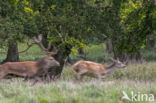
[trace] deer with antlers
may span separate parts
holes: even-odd
[[[81,60],[77,62],[72,66],[74,70],[76,73],[75,77],[80,81],[82,81],[84,75],[85,77],[85,75],[98,78],[98,80],[102,80],[101,79],[106,77],[107,74],[110,74],[118,68],[125,68],[126,66],[126,65],[118,60],[116,60],[112,59],[113,63],[111,66],[107,67],[104,66],[104,65],[97,63],[94,62]]]
[[[0,65],[0,79],[1,79],[10,74],[11,74],[27,78],[35,78],[36,80],[40,79],[38,77],[43,74],[48,72],[48,69],[55,66],[60,66],[60,63],[53,58],[52,56],[56,54],[57,54],[57,50],[55,47],[55,51],[51,52],[47,51],[49,50],[43,46],[42,41],[42,35],[37,36],[39,37],[34,37],[34,40],[32,44],[36,44],[40,47],[42,51],[44,51],[47,56],[44,57],[36,61],[32,61],[16,62],[8,62],[4,64]]]

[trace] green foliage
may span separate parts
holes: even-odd
[[[60,50],[65,52],[66,49],[68,49],[72,48],[72,49],[73,53],[76,53],[78,48],[86,48],[86,45],[78,40],[72,37],[66,36],[65,40],[63,39],[61,34],[58,35],[60,36],[52,37],[49,36],[48,38],[54,46],[55,46]],[[71,47],[75,47],[73,48]]]
[[[18,41],[22,42],[25,36],[26,35],[23,35],[24,30],[24,26],[23,24],[25,20],[24,16],[25,16],[23,11],[23,7],[24,5],[18,0],[7,0],[5,1],[1,0],[0,7],[0,35],[1,41],[0,41],[3,45],[0,46],[6,46],[8,42],[17,41]]]
[[[156,27],[155,24],[154,20],[155,16],[155,5],[152,1],[142,0],[130,0],[132,1],[124,0],[113,0],[109,1],[105,0],[107,1],[100,1],[95,3],[91,2],[91,5],[94,5],[94,8],[92,7],[89,13],[90,13],[94,15],[89,18],[91,24],[93,25],[91,30],[95,30],[97,31],[95,35],[94,34],[94,39],[96,42],[101,42],[108,38],[112,39],[114,47],[115,52],[120,52],[118,53],[124,52],[129,54],[134,53],[134,54],[144,48],[145,48],[146,40],[148,35],[152,35],[155,27]],[[93,44],[93,39],[92,41],[91,41]],[[99,10],[98,11],[98,12],[95,11]]]
[[[70,0],[72,1],[66,0],[62,1],[58,0],[49,1],[45,0],[29,0],[31,1],[23,0],[24,1],[17,0],[11,1],[7,0],[9,1],[1,1],[0,18],[1,22],[1,26],[0,29],[2,33],[1,33],[0,37],[3,38],[3,42],[12,40],[13,41],[22,41],[26,37],[30,37],[30,38],[36,35],[43,34],[43,35],[52,37],[53,40],[50,40],[55,44],[57,44],[58,48],[64,52],[65,51],[70,51],[74,47],[76,48],[85,47],[84,41],[86,37],[89,37],[88,33],[90,33],[91,29],[89,29],[89,25],[86,23],[87,17],[86,19],[86,15],[89,16],[86,12],[85,8],[85,2],[75,1],[77,0]],[[59,39],[54,43],[54,39]]]
[[[87,48],[85,44],[97,44],[102,43],[108,38],[112,39],[115,51],[119,52],[134,53],[146,47],[145,45],[147,36],[153,34],[154,28],[156,23],[152,20],[155,18],[156,11],[155,13],[155,5],[147,0],[130,0],[132,1],[124,0],[104,0],[100,1],[92,0],[47,0],[10,0],[5,1],[1,0],[0,9],[0,39],[1,37],[0,44],[2,46],[6,46],[9,41],[14,41],[27,42],[27,38],[31,38],[34,36],[41,34],[50,41],[51,41],[53,45],[60,49],[60,51],[65,52],[68,54],[72,51],[75,54],[77,54],[77,48]],[[48,42],[46,40],[45,44]]]
[[[28,6],[24,9],[28,12],[29,12],[33,13],[31,19],[35,21],[31,22],[36,24],[33,26],[29,25],[26,27],[37,27],[37,30],[31,29],[33,31],[27,31],[31,28],[26,29],[25,33],[28,35],[29,34],[35,34],[33,35],[43,34],[48,37],[51,42],[63,52],[72,50],[73,52],[74,48],[73,47],[77,48],[76,49],[81,47],[85,47],[86,37],[90,37],[91,36],[87,34],[91,31],[89,28],[90,24],[89,26],[86,22],[87,18],[86,17],[90,15],[87,15],[87,14],[85,1],[83,2],[82,2],[75,0],[70,0],[72,1],[66,0],[62,1],[58,0],[48,1],[44,0],[40,0],[40,2],[32,0],[31,1],[27,1],[28,3],[26,4],[30,6],[28,8]]]
[[[129,1],[125,3],[121,6],[120,12],[121,22],[123,25],[125,30],[123,34],[124,37],[120,38],[122,39],[117,39],[119,40],[117,45],[116,47],[120,52],[123,51],[130,53],[135,53],[141,49],[141,48],[145,48],[145,45],[147,36],[152,34],[153,30],[154,30],[152,24],[153,24],[152,17],[155,15],[152,15],[154,11],[154,4],[149,1],[142,2],[144,1],[140,0],[137,0],[139,1]]]

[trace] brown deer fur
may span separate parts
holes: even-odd
[[[13,74],[18,76],[27,77],[35,77],[40,75],[44,73],[45,72],[47,72],[49,68],[54,66],[58,66],[60,65],[59,62],[56,61],[53,57],[47,56],[43,58],[38,60],[39,61],[33,61],[17,62],[8,62],[4,64],[0,65],[0,79],[1,79],[8,75],[9,74]]]
[[[108,67],[106,67],[103,65],[102,64],[89,61],[88,61],[81,60],[77,62],[73,65],[73,69],[77,72],[76,73],[75,77],[79,80],[82,80],[84,75],[86,75],[98,78],[100,80],[103,76],[104,78],[106,74],[109,74],[117,68],[122,68],[126,67],[126,65],[122,63],[118,60],[113,60],[114,63],[110,66]]]

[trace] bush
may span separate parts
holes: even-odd
[[[148,51],[150,50],[144,50],[146,51],[142,51],[142,56],[144,60],[149,61],[156,61],[156,50],[152,50]]]

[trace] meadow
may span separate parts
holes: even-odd
[[[6,79],[0,80],[0,103],[89,103],[144,103],[156,103],[156,71],[155,52],[151,51],[147,53],[147,51],[143,51],[144,55],[143,56],[144,60],[144,64],[134,65],[129,65],[124,69],[119,69],[100,82],[93,78],[88,77],[87,76],[83,82],[78,82],[74,77],[75,72],[73,70],[70,65],[66,65],[60,79],[56,81],[52,81],[49,83],[39,82],[32,86],[33,79],[25,82],[20,78]],[[106,53],[104,44],[100,45],[101,46],[96,45],[89,47],[88,50],[87,59],[90,60],[103,63],[107,66],[111,64],[110,59],[113,55]],[[20,54],[20,61],[32,60],[36,60],[44,56],[44,55],[37,46],[33,46],[29,51]],[[130,98],[132,90],[137,96],[141,94],[150,94],[154,95],[155,99],[153,102],[146,101],[145,99],[142,101],[131,101],[122,99],[123,93],[124,90]],[[27,47],[23,44],[20,44],[19,51],[23,51],[22,50]],[[75,56],[71,54],[71,58],[75,61],[80,59]],[[5,53],[1,55],[0,60],[1,62],[5,57]],[[0,50],[3,51],[5,50]]]

